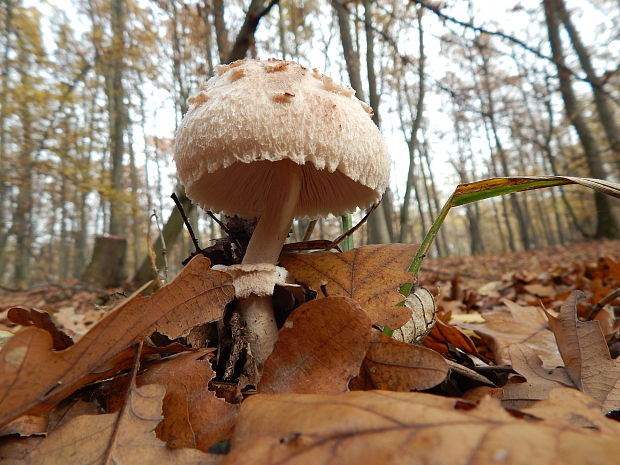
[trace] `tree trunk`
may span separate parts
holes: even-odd
[[[178,18],[176,0],[171,0],[169,3],[172,15],[171,19],[172,35],[172,48],[173,74],[174,84],[176,88],[175,99],[176,97],[176,107],[179,109],[181,117],[187,112],[188,108],[187,100],[189,96],[189,89],[186,85],[185,79],[183,79],[181,71],[181,64],[182,56],[180,48],[180,42],[178,30]]]
[[[419,155],[424,159],[425,164],[428,171],[430,192],[430,196],[429,200],[432,201],[434,208],[433,221],[439,213],[441,209],[438,193],[431,168],[429,151],[427,142],[423,145],[424,149]],[[449,255],[449,251],[448,242],[446,238],[446,228],[440,228],[438,235],[442,245],[441,247],[444,254]]]
[[[618,169],[620,169],[620,131],[618,127],[616,116],[610,100],[605,94],[603,87],[603,82],[594,69],[588,50],[582,41],[579,33],[573,23],[565,4],[564,0],[556,0],[556,6],[559,17],[563,23],[583,70],[584,70],[589,81],[598,115],[610,148],[613,155],[612,160],[614,160]]]
[[[270,9],[260,8],[262,2],[253,0],[239,35],[244,37],[238,37],[233,50],[224,62],[229,62],[244,57],[250,45],[253,41],[254,35],[261,18],[268,13]],[[178,210],[174,209],[165,224],[162,232],[166,246],[170,248],[175,243],[183,228],[183,220]],[[132,278],[132,284],[137,287],[150,280],[156,278],[156,273],[152,267],[148,254],[143,260],[138,270]],[[220,36],[222,23],[218,26],[218,15],[223,13],[223,3],[217,0],[214,3],[214,16],[216,23],[216,34],[218,38],[218,47],[222,46]],[[186,196],[182,187],[178,185],[176,189],[179,193],[177,194],[186,214],[190,215],[194,206]],[[162,239],[160,235],[153,246],[156,257],[156,266],[160,269],[163,265],[163,258],[161,253],[163,249]],[[247,16],[252,16],[252,20],[248,20]],[[219,48],[221,57],[223,48]],[[222,9],[218,11],[218,5]]]
[[[517,251],[512,230],[512,227],[508,213],[508,208],[506,198],[506,196],[501,196],[500,199],[502,207],[502,215],[506,229],[508,246],[511,252]],[[486,119],[483,118],[483,121],[485,129],[485,133],[490,152],[490,166],[492,175],[495,177],[499,176],[496,163],[496,158],[493,153],[493,144],[492,144]]]
[[[280,50],[282,60],[287,60],[288,55],[287,50],[286,34],[285,19],[282,3],[278,3],[278,31]]]
[[[355,90],[357,98],[361,100],[366,100],[361,78],[360,65],[360,61],[358,51],[354,49],[350,25],[349,14],[345,6],[338,0],[332,0],[332,4],[336,12],[339,28],[342,48],[348,73],[352,88]],[[368,229],[368,243],[389,243],[391,239],[387,223],[385,211],[383,208],[377,208],[369,217],[367,221]]]
[[[164,264],[164,257],[162,253],[164,242],[169,250],[177,240],[182,230],[184,224],[183,219],[178,209],[174,208],[162,230],[163,240],[160,235],[153,245],[153,249],[156,259],[155,263],[158,270],[163,268]],[[157,272],[153,269],[149,255],[143,259],[143,260],[138,270],[132,278],[132,286],[136,288],[148,281],[157,278]],[[186,214],[189,214],[194,207],[185,194],[182,186],[178,186],[181,190],[176,193]]]
[[[27,101],[19,103],[18,114],[21,125],[21,145],[19,149],[18,181],[20,186],[17,196],[17,202],[13,216],[15,238],[16,254],[14,273],[14,284],[18,287],[25,285],[29,273],[32,243],[33,177],[33,160],[34,142],[32,138],[33,131],[30,105]],[[19,68],[20,84],[23,89],[32,89],[31,78],[27,69]],[[28,63],[29,60],[24,51],[20,51],[19,57],[20,63]]]
[[[559,30],[557,0],[543,0],[550,44],[560,83],[560,90],[568,118],[578,135],[584,153],[590,177],[601,179],[607,179],[607,174],[601,159],[598,145],[582,113],[572,87],[570,74],[564,63],[564,52]],[[620,237],[620,231],[611,207],[609,197],[597,191],[594,195],[596,208],[596,227],[594,235],[597,238],[615,238]]]
[[[246,16],[228,57],[227,62],[235,61],[245,57],[249,49],[254,47],[255,41],[255,33],[261,18],[268,14],[271,9],[277,2],[271,2],[265,7],[265,0],[251,0]]]
[[[7,137],[6,120],[9,113],[7,94],[7,85],[9,81],[9,71],[11,67],[11,61],[9,57],[11,50],[11,44],[13,24],[13,0],[5,0],[3,36],[4,40],[4,48],[2,53],[2,57],[0,79],[0,270],[4,265],[4,252],[9,233],[8,224],[8,218],[9,206],[7,193],[8,191],[5,177],[9,171],[6,165],[7,161],[6,151],[7,147]],[[0,273],[0,279],[2,279],[2,273]]]
[[[213,0],[213,13],[216,36],[216,40],[218,49],[219,59],[220,63],[226,63],[229,56],[229,51],[230,45],[228,39],[229,33],[224,18],[224,4],[223,0]]]
[[[96,236],[95,243],[91,261],[80,279],[84,282],[104,289],[119,286],[124,279],[124,266],[127,244],[126,238],[115,236]]]
[[[498,155],[503,176],[511,176],[508,166],[507,155],[499,137],[495,116],[495,107],[491,88],[488,65],[488,60],[483,46],[477,45],[482,59],[483,83],[488,111],[485,113],[491,130],[491,134],[495,144],[496,154]],[[536,245],[530,237],[528,229],[528,222],[520,202],[516,195],[512,194],[509,197],[510,204],[517,221],[519,236],[524,250],[527,250]]]
[[[418,132],[422,122],[424,106],[425,90],[425,65],[426,61],[424,45],[424,32],[421,20],[421,9],[418,13],[418,39],[419,43],[418,82],[418,92],[414,118],[412,124],[411,132],[409,136],[404,134],[407,142],[409,153],[409,161],[408,172],[403,201],[400,213],[400,242],[406,242],[407,235],[410,228],[409,214],[411,199],[411,191],[415,186],[415,176],[414,172],[415,162],[415,156],[418,146]],[[398,98],[399,113],[401,120],[401,125],[404,133],[404,120],[402,117],[402,106],[399,99]],[[404,93],[412,118],[411,106],[407,89],[405,83]],[[426,230],[424,216],[421,216],[423,227]],[[416,199],[420,200],[416,189]]]
[[[123,165],[125,122],[125,113],[123,101],[124,93],[122,81],[123,77],[124,33],[124,0],[113,0],[111,6],[112,45],[107,57],[106,86],[108,102],[109,122],[110,155],[111,163],[111,181],[112,193],[110,201],[110,222],[108,231],[110,235],[123,235],[122,218],[123,212],[122,203],[118,195],[123,187]]]
[[[205,0],[205,6],[207,7],[201,9],[203,22],[205,29],[205,40],[204,44],[205,50],[205,55],[207,63],[207,68],[206,72],[209,77],[214,76],[214,61],[212,53],[212,27],[210,19],[210,9],[208,6],[208,1]]]

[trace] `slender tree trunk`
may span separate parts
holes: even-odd
[[[111,11],[112,46],[109,51],[108,64],[106,75],[110,130],[109,136],[110,142],[111,179],[112,194],[110,204],[109,234],[118,236],[122,235],[123,229],[122,217],[123,213],[122,204],[118,195],[123,189],[123,167],[125,123],[125,113],[123,101],[124,96],[123,83],[123,60],[125,43],[123,35],[125,26],[124,0],[112,0]]]
[[[372,21],[373,12],[372,11],[372,0],[363,0],[364,12],[364,21],[366,41],[366,62],[368,77],[369,99],[369,104],[373,111],[372,118],[377,127],[381,127],[381,120],[379,111],[380,97],[377,91],[377,87],[375,67],[374,40],[374,31]]]
[[[424,161],[424,156],[422,152],[426,150],[426,147],[422,146],[418,146],[419,167],[421,175],[421,179],[423,187],[428,211],[431,223],[432,223],[438,212],[434,211],[432,200],[432,194],[429,187],[430,182],[427,176]],[[438,256],[444,256],[443,243],[443,239],[441,235],[437,233],[434,243]],[[429,177],[433,177],[429,170]]]
[[[133,138],[130,133],[128,139],[129,164],[130,172],[131,200],[131,240],[132,238],[131,248],[133,257],[132,264],[136,272],[140,263],[141,235],[141,225],[146,224],[146,217],[141,213],[140,202],[140,197],[139,193],[140,189],[134,149]]]
[[[332,0],[332,4],[336,12],[339,28],[342,47],[348,74],[351,85],[356,92],[356,96],[361,100],[365,100],[365,95],[362,84],[360,66],[359,56],[353,45],[353,39],[351,33],[349,14],[345,6],[338,0]]]
[[[418,91],[415,112],[410,135],[404,134],[407,142],[409,153],[409,162],[407,179],[403,201],[400,213],[400,242],[405,242],[410,229],[409,222],[409,215],[412,187],[415,187],[415,176],[414,172],[415,162],[415,155],[418,145],[418,133],[422,123],[424,106],[425,90],[425,68],[426,60],[424,42],[424,32],[421,20],[421,13],[418,11],[418,51],[419,55],[418,68]],[[402,116],[402,105],[399,97],[398,101],[399,109],[399,115],[401,119],[401,126],[404,132],[405,125]],[[408,93],[405,83],[404,94],[411,112],[411,107]],[[425,230],[426,230],[424,216],[420,216]],[[416,197],[419,203],[419,197],[416,188]]]
[[[176,107],[179,109],[181,118],[187,112],[188,108],[187,100],[189,96],[189,89],[186,85],[186,82],[182,75],[181,68],[182,55],[178,30],[178,17],[176,0],[170,0],[169,4],[171,11],[172,44],[173,78],[174,84],[176,87],[175,98],[176,96]]]
[[[503,217],[507,235],[507,241],[510,251],[515,253],[516,249],[513,232],[508,213],[508,207],[506,199],[506,196],[501,196],[502,212],[502,217]],[[485,133],[490,152],[490,165],[493,176],[498,177],[499,175],[496,162],[496,158],[493,153],[494,151],[494,147],[491,138],[487,120],[483,117],[483,122],[485,130]]]
[[[278,3],[278,30],[280,50],[282,60],[287,60],[288,53],[287,50],[286,32],[285,17],[283,9],[282,3]]]
[[[162,254],[164,242],[168,249],[176,242],[183,228],[183,219],[178,209],[174,208],[166,223],[163,228],[162,233],[164,241],[163,242],[160,235],[153,245],[153,249],[156,259],[156,265],[158,269],[162,269],[164,265],[164,258]],[[150,260],[147,256],[142,262],[138,270],[133,276],[132,281],[135,287],[138,287],[144,283],[156,277],[156,273],[151,264]],[[192,204],[185,194],[184,190],[181,185],[177,187],[182,190],[177,191],[177,195],[186,214],[192,210]]]
[[[567,9],[564,0],[556,0],[555,4],[559,17],[563,23],[581,65],[590,83],[598,116],[602,126],[617,168],[620,170],[620,131],[617,122],[617,116],[609,98],[605,94],[603,86],[604,83],[596,72],[593,65],[587,48],[582,41],[579,33],[572,21],[570,14]]]
[[[9,74],[11,67],[10,53],[11,49],[11,41],[13,33],[13,0],[5,0],[4,22],[3,29],[4,47],[2,55],[2,60],[0,78],[0,279],[2,279],[5,263],[4,255],[6,244],[9,238],[10,230],[7,226],[9,222],[7,213],[10,211],[8,195],[8,186],[5,177],[9,171],[7,165],[7,138],[6,119],[9,113],[8,102],[8,90]]]
[[[243,23],[230,52],[227,61],[228,63],[234,61],[244,58],[250,49],[254,49],[255,39],[255,33],[261,19],[268,14],[272,7],[279,3],[276,1],[265,4],[265,0],[251,0],[248,10]]]
[[[270,8],[276,4],[271,2],[266,8],[263,1],[257,0],[252,0],[247,15],[232,49],[222,62],[227,63],[245,57],[249,48],[254,42],[254,35],[261,19],[270,12]],[[166,246],[170,249],[177,239],[183,227],[183,220],[176,207],[166,222],[162,232]],[[142,261],[137,273],[132,277],[132,282],[136,287],[148,281],[155,278],[156,274],[151,265],[150,259],[147,255]],[[214,0],[214,7],[213,11],[219,52],[222,58],[223,46],[222,37],[227,37],[227,35],[222,36],[224,29],[222,29],[223,24],[223,3],[219,0]],[[183,187],[177,184],[176,190],[186,214],[190,215],[195,207],[185,195]],[[154,251],[156,255],[158,268],[163,265],[163,259],[161,255],[162,248],[162,239],[160,235],[154,245]],[[159,190],[161,199],[161,174],[158,167]],[[220,19],[222,23],[218,26]]]
[[[220,63],[226,63],[229,56],[229,50],[230,46],[228,38],[229,34],[224,17],[224,13],[225,9],[223,0],[213,0],[213,14],[219,58]]]
[[[68,137],[70,137],[70,127],[66,119],[61,126],[63,131],[63,138],[61,147],[62,155],[60,163],[61,171],[61,182],[58,198],[60,210],[60,227],[58,255],[58,263],[57,274],[59,279],[64,281],[70,276],[71,252],[69,248],[69,242],[67,222],[69,221],[67,208],[69,199],[67,178],[65,174],[66,168],[66,162],[69,152],[69,144]]]
[[[440,203],[431,167],[428,144],[424,142],[423,149],[420,153],[420,157],[424,160],[424,163],[428,172],[429,182],[429,188],[428,192],[430,196],[429,200],[434,208],[433,213],[433,220],[439,213],[441,209]],[[439,231],[438,236],[440,240],[442,252],[438,251],[439,254],[449,255],[448,242],[446,239],[446,229],[442,227]]]
[[[557,0],[543,0],[549,39],[553,57],[556,64],[562,97],[567,115],[579,138],[587,164],[590,176],[599,179],[607,179],[607,174],[601,159],[597,142],[589,128],[580,108],[572,87],[570,74],[564,64],[564,52],[559,30]],[[615,217],[612,210],[609,198],[601,193],[595,192],[596,216],[596,228],[594,234],[596,238],[615,238],[620,237],[620,231]]]
[[[23,101],[19,104],[17,113],[21,124],[21,145],[19,151],[18,177],[20,186],[17,196],[17,202],[13,216],[13,220],[15,231],[15,237],[16,255],[14,273],[14,284],[18,287],[25,285],[30,271],[30,260],[32,249],[32,222],[33,200],[33,169],[34,165],[32,156],[34,149],[31,104],[27,101]],[[32,84],[28,69],[18,68],[20,79],[20,86],[24,89],[31,89]],[[20,63],[28,63],[29,59],[22,50],[18,56]]]
[[[381,128],[381,120],[379,108],[380,106],[380,96],[377,89],[377,77],[375,69],[375,56],[373,16],[372,8],[373,4],[372,0],[363,0],[364,14],[364,22],[366,42],[366,63],[368,78],[369,100],[369,104],[373,111],[372,118],[378,128]],[[392,219],[394,215],[393,208],[393,196],[390,188],[388,185],[383,200],[380,205],[388,231],[389,238],[388,243],[395,240],[394,228],[392,223]]]
[[[205,29],[205,40],[204,44],[205,50],[205,56],[207,63],[207,69],[206,71],[209,77],[214,75],[214,60],[212,50],[212,37],[213,29],[211,23],[210,16],[211,10],[208,5],[208,1],[205,0],[205,7],[201,9],[203,22]]]
[[[486,57],[484,47],[478,46],[482,59],[483,83],[488,111],[486,113],[495,147],[500,163],[503,176],[511,176],[508,166],[507,155],[499,137],[495,116],[495,107],[491,89],[488,65],[488,58]],[[518,229],[521,242],[524,249],[527,250],[535,245],[529,235],[527,219],[520,202],[516,195],[512,194],[509,199],[512,209],[517,221]]]
[[[345,6],[338,0],[332,0],[332,4],[336,12],[339,28],[342,48],[351,85],[356,92],[356,96],[361,100],[366,100],[362,84],[360,68],[360,61],[358,52],[354,47],[351,32],[349,14]],[[382,208],[378,208],[368,217],[368,243],[389,243],[391,238],[389,231],[385,212]]]

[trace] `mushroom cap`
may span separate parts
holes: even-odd
[[[371,118],[372,110],[354,96],[354,89],[337,85],[330,78],[292,62],[271,59],[267,60],[242,60],[218,67],[217,74],[201,86],[199,93],[188,100],[190,107],[175,135],[174,157],[180,179],[189,198],[204,209],[250,218],[262,215],[270,187],[278,182],[271,174],[274,163],[289,160],[302,166],[302,185],[294,216],[314,218],[332,213],[338,215],[378,202],[389,183],[390,159],[384,140]]]

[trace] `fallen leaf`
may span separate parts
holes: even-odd
[[[620,438],[620,424],[616,421],[608,421],[607,417],[600,415],[601,409],[601,405],[594,399],[586,394],[575,389],[561,388],[557,388],[550,391],[548,398],[537,403],[530,407],[522,411],[549,422],[553,422],[559,425],[566,424],[576,425],[587,429],[599,431],[605,434],[613,434]],[[595,460],[591,459],[582,463],[597,463]]]
[[[542,360],[534,351],[524,344],[514,344],[508,348],[513,370],[526,379],[526,382],[512,382],[507,384],[502,388],[500,398],[504,407],[516,409],[524,408],[532,405],[536,402],[548,398],[549,393],[552,389],[560,387],[574,387],[574,384],[563,367],[556,368],[552,370],[543,368]]]
[[[46,434],[48,423],[46,418],[38,416],[28,415],[23,415],[0,428],[0,437],[13,434],[16,434],[22,437],[26,437],[38,434]]]
[[[400,286],[411,281],[413,275],[406,271],[418,246],[406,244],[367,245],[344,253],[323,252],[304,254],[300,253],[282,254],[279,261],[294,277],[297,281],[306,285],[318,293],[318,298],[326,297],[345,296],[356,300],[368,314],[373,324],[388,326],[393,329],[400,327],[412,317],[409,309],[395,305],[405,298],[399,292]]]
[[[194,325],[220,318],[227,302],[232,299],[233,291],[228,274],[209,269],[209,259],[199,256],[192,260],[172,282],[148,297],[135,295],[112,311],[74,345],[62,351],[52,351],[52,338],[47,331],[33,327],[28,327],[16,334],[5,344],[0,353],[0,426],[23,414],[36,414],[50,409],[60,400],[83,385],[106,376],[116,371],[114,362],[131,345],[156,330],[173,338],[189,331]]]
[[[75,418],[53,432],[21,462],[25,465],[33,464],[60,465],[106,464],[110,463],[131,465],[140,463],[157,464],[215,464],[219,462],[220,457],[189,449],[168,449],[163,442],[156,438],[153,430],[161,419],[161,405],[166,389],[161,385],[147,385],[140,388],[131,387],[123,409],[117,413],[98,415],[84,415]]]
[[[87,402],[78,398],[79,399],[70,398],[56,406],[48,415],[48,432],[50,432],[65,424],[75,418],[82,415],[93,415],[101,413],[101,408],[94,402]]]
[[[8,310],[7,317],[11,322],[24,326],[35,326],[49,332],[51,336],[54,350],[62,350],[74,344],[73,340],[65,333],[58,329],[47,312],[41,311],[34,308],[17,307],[13,307]]]
[[[535,463],[541,465],[596,463],[600,465],[615,465],[620,455],[619,426],[588,406],[586,396],[575,398],[573,403],[556,406],[562,411],[551,421],[516,417],[504,410],[496,399],[484,398],[477,407],[465,406],[461,401],[428,394],[379,391],[360,391],[334,395],[255,395],[243,403],[230,450],[222,465],[270,465],[276,463],[290,465],[322,464],[355,465],[380,464],[477,465],[499,463],[510,465]],[[589,409],[590,416],[596,416],[599,429],[585,428],[571,418],[572,410]]]
[[[561,307],[559,319],[548,314],[549,322],[554,334],[568,374],[576,387],[601,402],[605,411],[610,411],[620,409],[620,360],[611,358],[610,353],[598,321],[579,321],[577,317],[577,304],[586,297],[581,291],[574,291]]]
[[[166,394],[163,400],[163,420],[156,428],[157,437],[166,442],[168,446],[176,448],[187,447],[196,448],[206,452],[214,444],[231,436],[239,406],[230,404],[216,397],[214,392],[208,390],[208,383],[214,376],[210,361],[205,357],[212,350],[201,350],[196,352],[180,354],[150,365],[147,371],[137,378],[137,384],[162,384],[167,386]]]
[[[23,465],[29,453],[37,447],[44,441],[44,437],[40,436],[32,436],[27,438],[11,439],[3,438],[0,442],[0,463],[3,465]]]
[[[370,346],[362,364],[359,376],[353,379],[350,384],[351,389],[362,390],[381,389],[395,391],[405,391],[429,389],[441,383],[446,377],[449,371],[448,365],[442,356],[436,352],[422,346],[401,342],[381,334],[377,331],[373,331],[373,336]]]
[[[475,345],[469,336],[468,336],[456,326],[445,324],[441,320],[437,320],[435,324],[427,336],[423,339],[423,344],[427,347],[443,354],[449,354],[449,344],[458,348],[469,354],[481,357]]]
[[[394,330],[392,336],[396,340],[409,343],[413,343],[421,341],[431,330],[435,322],[436,307],[434,298],[430,291],[423,287],[419,287],[405,299],[404,305],[411,310],[411,316],[410,320],[400,327]]]
[[[297,308],[289,317],[281,330],[273,351],[265,363],[262,377],[257,387],[259,393],[339,393],[347,390],[349,381],[359,373],[359,369],[370,342],[371,321],[358,303],[348,297],[329,297],[308,302]]]
[[[544,313],[540,308],[528,306],[524,307],[509,300],[504,300],[505,309],[500,311],[487,312],[483,314],[485,324],[462,324],[461,326],[475,331],[492,350],[497,364],[510,364],[509,347],[514,344],[524,344],[531,348],[543,361],[544,366],[551,368],[563,365],[553,334],[550,330]]]
[[[547,297],[549,298],[555,296],[556,292],[552,286],[543,285],[538,283],[534,283],[532,284],[528,284],[523,286],[524,290],[533,295],[537,297]]]

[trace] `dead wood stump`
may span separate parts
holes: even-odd
[[[83,282],[94,285],[100,288],[107,288],[119,286],[125,278],[124,271],[125,258],[127,246],[127,239],[117,236],[96,236],[91,260],[85,271],[80,278]]]

